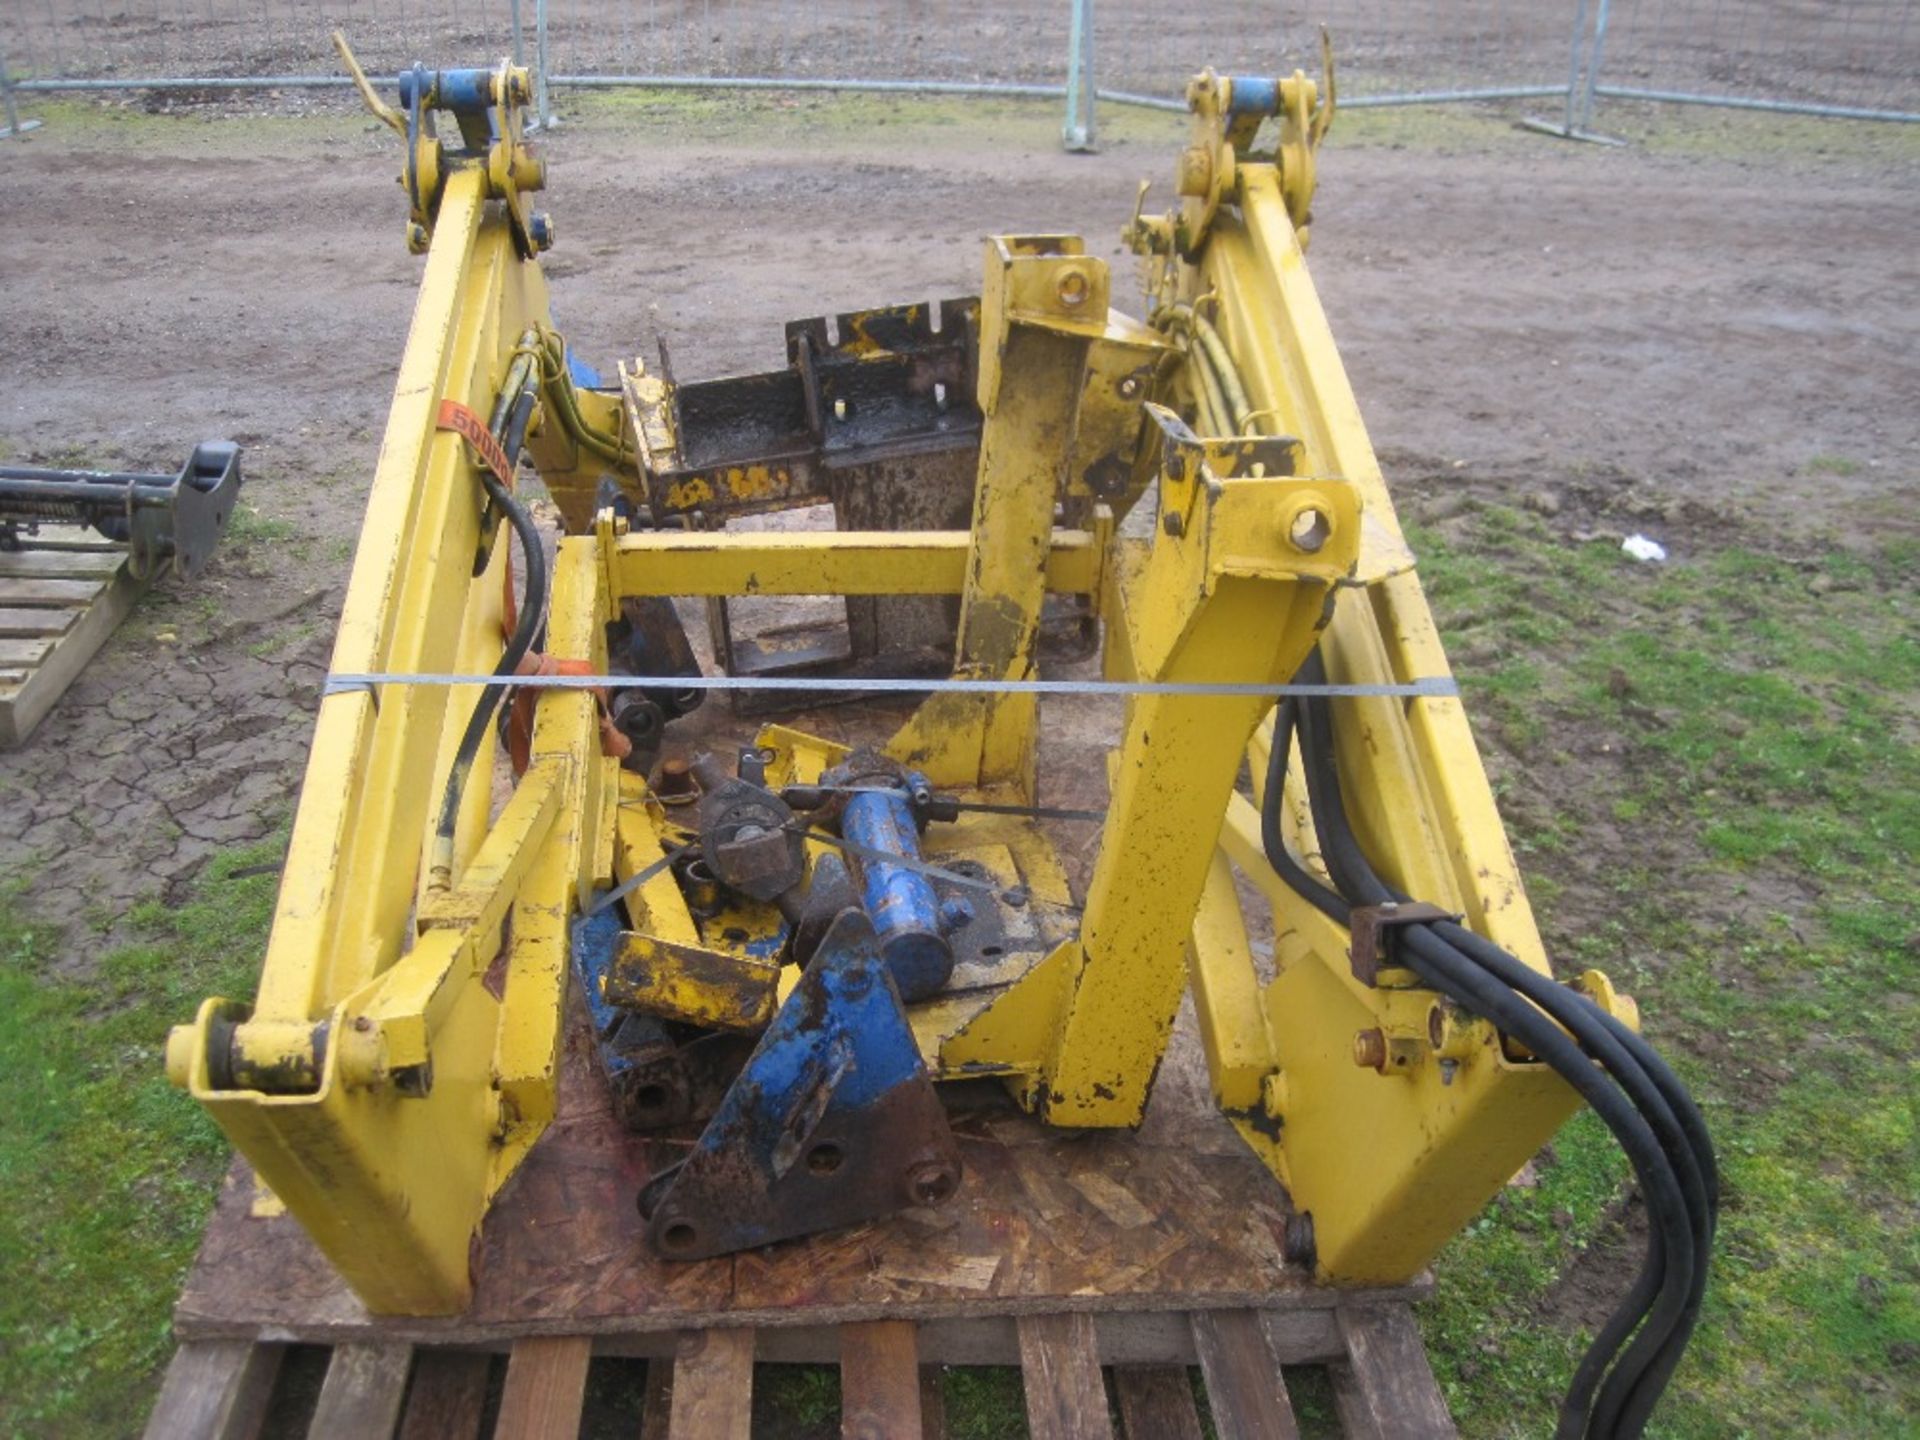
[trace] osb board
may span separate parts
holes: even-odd
[[[844,1232],[691,1264],[663,1264],[648,1247],[633,1199],[654,1164],[672,1158],[670,1147],[631,1136],[615,1123],[577,1015],[563,1065],[559,1116],[489,1213],[476,1253],[477,1293],[469,1312],[454,1319],[375,1319],[367,1314],[290,1217],[254,1218],[252,1180],[240,1163],[230,1173],[174,1318],[182,1340],[261,1335],[329,1343],[369,1336],[464,1344],[539,1333],[609,1334],[695,1328],[719,1324],[817,1325],[883,1317],[921,1319],[1084,1310],[1153,1310],[1248,1306],[1328,1307],[1353,1293],[1325,1289],[1282,1260],[1285,1193],[1205,1105],[1188,1054],[1170,1057],[1149,1123],[1137,1134],[1049,1132],[983,1086],[963,1093],[953,1117],[967,1172],[960,1193],[943,1208],[901,1214]]]

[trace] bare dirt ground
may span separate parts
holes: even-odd
[[[0,759],[0,869],[36,866],[32,908],[97,928],[141,898],[174,896],[215,848],[263,835],[287,816],[420,266],[402,248],[392,149],[356,119],[169,118],[72,109],[0,158],[8,261],[0,344],[12,361],[0,432],[11,457],[172,464],[195,440],[225,434],[247,445],[244,520],[206,581],[154,592],[82,677],[26,750]],[[1920,463],[1920,264],[1914,256],[1913,148],[1741,156],[1712,128],[1699,156],[1565,147],[1452,116],[1365,133],[1327,154],[1315,230],[1314,269],[1378,446],[1415,511],[1446,490],[1553,491],[1575,523],[1644,529],[1681,550],[1702,530],[1732,524],[1784,538],[1915,525]],[[1056,153],[1040,116],[824,102],[714,122],[707,108],[601,108],[548,142],[560,243],[549,259],[556,317],[577,350],[605,365],[666,335],[683,376],[775,364],[785,318],[976,287],[980,238],[993,230],[1077,229],[1113,254],[1137,178],[1166,174],[1177,129],[1139,120],[1093,158]]]

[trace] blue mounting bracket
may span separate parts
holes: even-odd
[[[678,1260],[706,1258],[878,1218],[909,1206],[940,1204],[958,1189],[961,1159],[868,916],[849,908],[833,922],[802,978],[769,1027],[687,1159],[655,1175],[638,1197],[654,1246],[663,1257]]]

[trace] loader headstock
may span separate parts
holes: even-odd
[[[363,73],[341,32],[335,31],[333,42],[369,110],[405,140],[408,154],[399,180],[410,201],[406,241],[412,253],[424,253],[430,243],[447,176],[457,168],[480,168],[486,176],[488,197],[504,202],[521,259],[529,259],[552,245],[553,233],[549,216],[528,210],[523,195],[544,188],[545,163],[533,154],[524,137],[524,108],[533,94],[528,70],[503,59],[493,68],[430,69],[419,62],[397,76],[398,111],[381,99]],[[461,138],[458,148],[450,148],[438,135],[438,114],[451,115]]]

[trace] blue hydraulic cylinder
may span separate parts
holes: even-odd
[[[934,995],[946,984],[954,964],[951,946],[942,933],[939,896],[926,878],[912,869],[874,858],[874,853],[897,855],[916,862],[921,858],[917,827],[905,793],[874,790],[856,794],[846,802],[840,825],[844,839],[870,853],[852,855],[861,880],[863,904],[879,939],[881,955],[903,1000],[915,1001]]]

